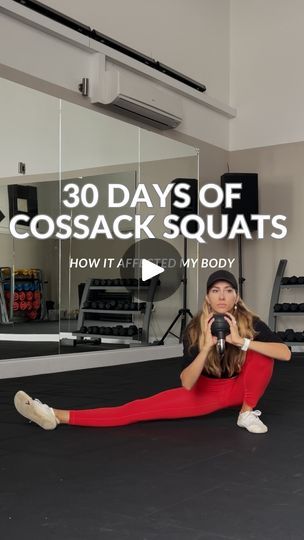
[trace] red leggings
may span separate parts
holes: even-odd
[[[255,407],[268,385],[272,375],[274,361],[268,357],[252,351],[248,351],[245,362],[239,375],[230,379],[215,379],[201,376],[190,391],[180,387],[164,391],[149,397],[132,401],[120,406],[83,410],[71,410],[69,424],[74,425],[100,427],[120,426],[147,420],[184,418],[205,415],[220,409],[241,405],[244,401],[251,407]]]

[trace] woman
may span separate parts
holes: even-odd
[[[291,354],[289,349],[276,334],[247,308],[239,296],[237,282],[233,274],[222,269],[210,275],[207,282],[207,292],[202,309],[189,324],[185,332],[181,379],[182,387],[169,390],[119,406],[86,410],[64,410],[54,409],[36,399],[34,400],[23,391],[19,391],[15,396],[15,405],[19,413],[46,429],[54,429],[59,424],[108,427],[128,424],[146,420],[193,417],[207,414],[223,408],[242,405],[236,425],[254,433],[265,433],[269,428],[257,417],[262,413],[253,410],[266,388],[271,378],[274,363],[273,358],[281,360],[290,360]],[[214,313],[223,314],[230,327],[230,334],[226,336],[226,346],[224,355],[219,356],[216,345],[217,339],[210,333]]]

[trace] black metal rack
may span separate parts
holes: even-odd
[[[22,309],[14,310],[14,293],[25,291],[39,292],[39,308],[35,309],[37,313],[34,320],[43,320],[46,316],[46,305],[44,289],[44,282],[42,272],[40,269],[34,269],[24,270],[24,275],[22,275],[22,271],[15,271],[15,273],[11,267],[0,267],[0,314],[1,318],[0,322],[3,324],[10,324],[17,320],[16,314],[20,317],[28,313],[28,309],[20,310]],[[7,293],[9,293],[9,298],[5,298]]]
[[[77,325],[77,329],[74,333],[81,342],[84,339],[97,340],[102,343],[109,344],[136,346],[149,344],[149,329],[154,297],[156,289],[160,282],[157,275],[150,280],[149,285],[118,285],[108,284],[96,285],[96,281],[101,281],[101,280],[91,279],[86,282],[82,295]],[[137,328],[133,335],[113,334],[109,335],[102,332],[102,329],[112,327],[113,323],[122,328],[128,329],[129,325],[134,326],[133,315],[138,315],[142,317],[142,327]],[[136,309],[99,309],[98,304],[108,302],[114,301],[117,306],[117,301],[129,304],[133,303]],[[139,302],[135,301],[136,295],[139,289],[146,292],[146,297],[145,302]],[[83,328],[86,328],[86,332],[83,332]],[[104,282],[112,280],[102,280]]]
[[[298,312],[282,311],[276,312],[274,308],[279,302],[281,290],[294,288],[299,289],[304,287],[304,284],[298,284],[282,283],[283,278],[286,267],[288,261],[285,259],[281,259],[279,263],[274,282],[270,304],[268,324],[273,331],[277,332],[277,323],[279,317],[297,317],[301,316],[304,317],[304,312]],[[304,346],[304,342],[296,341],[284,341],[289,346]]]

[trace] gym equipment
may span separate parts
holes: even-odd
[[[86,326],[82,326],[80,329],[80,332],[83,333],[87,333],[88,328]]]
[[[303,342],[304,340],[304,332],[296,331],[294,335],[295,336],[295,340],[299,342]]]
[[[284,312],[288,312],[290,309],[290,303],[286,303],[286,302],[282,304],[282,308],[281,311]]]
[[[291,276],[289,279],[288,284],[292,284],[293,285],[298,283],[298,277],[296,276]]]
[[[217,342],[216,347],[218,352],[221,356],[224,354],[225,350],[225,338],[230,332],[230,327],[227,321],[225,320],[224,315],[220,314],[215,314],[214,316],[214,320],[211,326],[211,331],[212,335],[217,337]]]
[[[139,303],[136,299],[136,288],[139,282],[139,279],[117,278],[90,279],[83,289],[76,334],[82,334],[106,336],[111,336],[115,344],[115,337],[119,343],[121,338],[126,337],[130,339],[124,343],[129,344],[131,338],[142,343],[148,343],[149,324],[153,305],[152,301],[159,281],[157,277],[150,280],[150,288],[144,283],[147,294],[148,301]],[[142,317],[143,321],[144,329],[140,329],[134,324],[133,317],[133,312],[137,313],[137,317]],[[121,287],[126,287],[135,288],[134,293],[132,290],[118,291]],[[87,332],[81,332],[82,327],[87,327]],[[95,315],[90,315],[91,311]],[[120,322],[125,324],[116,324]]]
[[[289,308],[291,312],[297,312],[298,310],[298,304],[296,303],[290,303],[290,307]]]
[[[299,276],[297,281],[299,285],[303,285],[304,283],[304,276]]]
[[[293,329],[287,329],[285,332],[284,341],[292,342],[295,341],[295,333]]]

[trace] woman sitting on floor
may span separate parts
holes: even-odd
[[[232,273],[220,270],[210,275],[207,282],[207,293],[201,310],[187,326],[184,338],[184,354],[182,360],[181,387],[168,390],[115,407],[107,407],[84,410],[66,410],[54,409],[21,391],[17,392],[14,400],[16,408],[20,414],[47,430],[55,429],[59,424],[100,427],[119,426],[147,420],[184,418],[205,415],[223,408],[241,406],[236,425],[254,433],[264,433],[269,429],[259,418],[261,411],[253,410],[267,387],[271,378],[275,359],[288,361],[291,357],[291,352],[281,339],[263,322],[250,311],[239,296],[237,282]],[[211,327],[215,313],[224,315],[231,332],[225,337],[226,345],[224,354],[219,356],[216,344],[218,339],[211,334]]]

